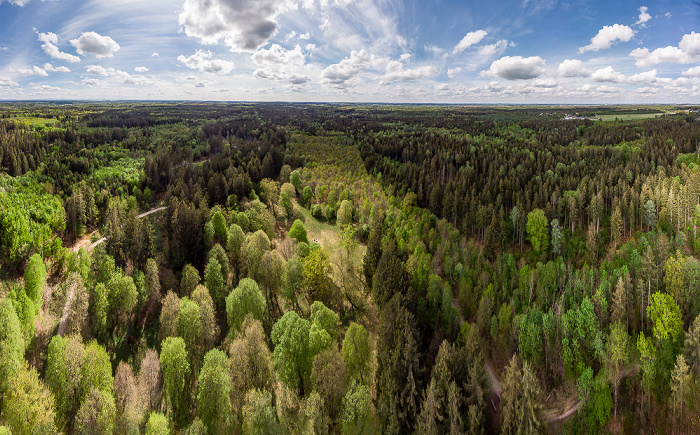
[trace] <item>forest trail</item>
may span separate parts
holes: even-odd
[[[494,394],[500,399],[501,391],[501,387],[500,382],[496,376],[494,371],[489,361],[485,359],[484,361],[485,369],[489,377]]]
[[[70,312],[75,293],[74,288],[71,288],[67,297],[61,318],[59,322],[58,331],[59,335],[63,336],[65,332],[67,319]],[[140,219],[149,215],[166,209],[166,207],[162,206],[137,215],[137,218]],[[98,240],[89,246],[87,250],[88,252],[92,250],[97,246],[107,240],[105,236]],[[74,252],[76,252],[82,247],[83,239],[82,239],[70,249]],[[89,242],[90,238],[87,239]]]

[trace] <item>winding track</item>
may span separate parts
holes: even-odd
[[[59,324],[58,330],[58,334],[62,336],[65,334],[66,325],[67,321],[71,308],[75,293],[73,288],[71,288],[67,298]],[[166,207],[162,206],[148,211],[141,214],[136,217],[140,219],[149,215],[155,213],[162,211],[166,209]],[[106,241],[106,237],[102,237],[87,248],[88,252],[92,250],[97,246],[102,243]]]

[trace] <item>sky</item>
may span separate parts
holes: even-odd
[[[272,101],[320,102],[577,104],[646,103],[700,103],[700,2],[692,0],[623,1],[609,0],[237,0],[0,0],[0,100],[40,99]]]

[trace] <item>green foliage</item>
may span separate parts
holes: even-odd
[[[538,255],[546,251],[548,247],[548,229],[547,231],[548,222],[543,210],[539,209],[536,209],[527,214],[527,225],[526,227],[528,235],[528,239],[532,246],[534,253]]]
[[[210,221],[212,225],[214,232],[214,236],[220,244],[225,246],[227,243],[228,234],[228,230],[226,224],[226,220],[221,211],[217,210],[213,215]]]
[[[84,402],[85,398],[94,390],[107,394],[111,396],[113,392],[113,385],[112,368],[109,356],[103,346],[92,340],[84,349],[82,364],[80,368],[81,375],[80,382],[80,392],[81,402]]]
[[[349,375],[351,379],[361,383],[367,383],[369,380],[370,366],[370,344],[367,330],[362,325],[352,322],[346,331],[342,346],[342,352]]]
[[[297,218],[292,225],[287,235],[298,242],[303,242],[308,244],[307,232],[305,227],[302,221]]]
[[[348,390],[343,399],[343,412],[341,417],[342,431],[343,435],[348,435],[378,433],[378,428],[372,412],[372,397],[368,386],[360,383],[352,382]]]
[[[190,264],[186,264],[183,269],[181,281],[180,286],[181,293],[185,296],[190,296],[200,283],[201,279],[198,270]]]
[[[311,360],[312,356],[309,351],[309,336],[311,325],[308,320],[300,318],[295,311],[290,311],[276,322],[272,330],[271,338],[274,346],[274,363],[279,379],[290,388],[303,391],[308,383],[311,367]]]
[[[253,389],[246,394],[243,410],[243,419],[242,433],[245,435],[273,435],[278,433],[279,429],[272,402],[272,398],[270,392]]]
[[[188,403],[188,393],[187,389],[191,369],[185,343],[183,339],[179,337],[168,337],[162,344],[162,350],[160,356],[160,361],[162,369],[164,382],[164,390],[166,398],[166,407],[169,413],[172,413],[176,421],[180,422],[184,421],[189,408]]]
[[[110,393],[96,389],[92,389],[89,394],[84,400],[76,416],[76,420],[75,425],[78,433],[88,433],[92,431],[99,434],[108,434],[114,432],[116,415],[116,408],[114,398]]]
[[[223,275],[221,265],[215,256],[211,256],[207,262],[204,274],[205,285],[210,292],[217,307],[222,307],[226,296],[226,282]]]
[[[232,336],[240,330],[246,316],[250,314],[257,320],[262,321],[266,311],[266,301],[257,283],[253,279],[245,278],[240,281],[238,286],[232,291],[226,299],[226,304],[227,318],[230,330],[229,335]]]
[[[682,331],[682,318],[680,310],[678,306],[674,301],[672,296],[666,293],[657,292],[651,295],[651,300],[646,312],[653,324],[653,335],[659,341],[669,338],[675,341]]]
[[[225,283],[227,283],[230,271],[230,266],[229,259],[224,249],[220,244],[216,243],[210,250],[207,255],[207,259],[216,258],[220,266],[221,270],[221,274]]]
[[[263,203],[257,199],[251,202],[249,207],[245,212],[249,222],[248,226],[249,232],[254,232],[261,230],[265,232],[269,238],[274,238],[274,226],[275,222],[274,218]]]
[[[199,375],[198,383],[197,404],[198,413],[204,424],[210,433],[228,433],[230,424],[229,417],[232,411],[230,399],[229,395],[230,391],[230,380],[228,372],[228,361],[225,353],[217,349],[213,349],[206,354],[204,360],[204,364]]]
[[[352,216],[353,214],[353,206],[351,202],[347,200],[343,200],[340,204],[337,213],[337,225],[343,226],[352,224],[353,220]]]
[[[169,422],[166,416],[160,413],[152,412],[149,416],[145,429],[145,435],[169,435],[170,433]]]
[[[27,295],[36,306],[40,306],[40,302],[46,282],[46,269],[43,260],[39,254],[34,254],[30,259],[24,273],[25,291]]]
[[[21,366],[11,381],[11,386],[5,394],[3,401],[2,415],[3,419],[13,434],[20,435],[39,433],[46,434],[54,434],[58,432],[54,424],[54,395],[44,387],[35,368],[23,361]]]
[[[203,327],[199,305],[195,302],[184,296],[180,301],[180,306],[178,320],[178,334],[185,342],[187,352],[190,357],[192,366],[199,367],[200,359],[203,355],[201,351],[202,347]]]
[[[291,218],[293,214],[293,205],[291,200],[290,195],[287,191],[283,190],[280,195],[279,203],[279,207],[284,211],[284,216],[287,220]]]

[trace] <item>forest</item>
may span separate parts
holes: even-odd
[[[141,102],[38,102],[0,104],[0,434],[375,434],[700,433],[700,120],[697,106],[492,106]]]

